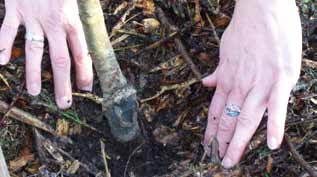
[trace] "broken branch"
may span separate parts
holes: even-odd
[[[9,111],[8,116],[16,120],[24,123],[35,127],[47,132],[55,136],[58,136],[53,128],[41,121],[29,113],[15,107],[13,107],[10,109],[10,113]],[[10,106],[6,103],[0,100],[0,112],[4,113],[8,110]]]

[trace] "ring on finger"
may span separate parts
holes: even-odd
[[[239,106],[234,104],[228,104],[227,106],[226,104],[225,110],[224,110],[227,116],[228,115],[230,117],[238,117],[240,114],[241,110]]]
[[[44,43],[44,37],[41,35],[37,35],[33,33],[29,32],[28,31],[25,35],[25,40],[27,40],[33,42],[37,42]]]

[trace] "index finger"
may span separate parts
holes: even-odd
[[[17,17],[13,15],[9,15],[9,11],[5,16],[3,23],[1,27],[0,34],[0,51],[1,49],[0,58],[0,64],[3,65],[7,64],[9,61],[11,56],[11,52],[14,41],[17,34],[20,23]]]

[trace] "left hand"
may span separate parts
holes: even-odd
[[[219,151],[220,155],[223,159],[222,165],[227,168],[232,167],[237,164],[242,156],[245,149],[256,130],[266,109],[268,109],[267,137],[268,141],[268,145],[270,149],[275,149],[279,147],[283,139],[286,114],[289,96],[292,89],[296,83],[300,73],[302,45],[301,29],[301,25],[297,7],[294,0],[279,1],[273,0],[261,1],[263,0],[238,0],[236,4],[235,11],[231,22],[222,37],[220,48],[220,62],[218,67],[214,73],[203,80],[203,84],[210,87],[216,87],[209,111],[208,125],[206,130],[204,142],[207,152],[209,149],[208,144],[212,138],[216,137],[219,143]],[[241,110],[240,114],[232,115],[227,114],[224,110],[233,104]]]
[[[42,85],[41,78],[41,64],[44,47],[44,35],[47,39],[49,44],[49,51],[54,79],[55,99],[58,107],[62,109],[70,108],[72,102],[71,63],[69,48],[70,48],[74,61],[74,65],[76,70],[76,82],[79,89],[87,91],[91,91],[93,86],[93,70],[91,57],[89,55],[88,49],[85,38],[83,27],[80,19],[78,5],[76,0],[5,0],[6,13],[0,32],[0,50],[4,50],[0,54],[0,65],[4,65],[9,62],[11,54],[11,49],[19,27],[21,24],[25,26],[27,32],[25,45],[26,59],[26,86],[29,94],[35,96],[40,94]]]

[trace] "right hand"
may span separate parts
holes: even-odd
[[[268,110],[267,133],[267,144],[270,149],[277,149],[280,145],[283,139],[288,102],[291,90],[295,85],[300,73],[302,50],[302,39],[300,17],[294,0],[285,0],[280,1],[270,0],[265,1],[259,0],[239,0],[236,4],[235,11],[231,22],[222,37],[220,48],[220,61],[219,65],[214,73],[203,80],[204,85],[211,87],[216,87],[209,111],[208,123],[205,135],[204,143],[209,151],[208,146],[211,139],[216,138],[219,142],[219,150],[220,156],[224,158],[222,163],[224,167],[230,168],[237,164],[241,158],[249,142],[259,125],[266,109]],[[236,110],[239,114],[228,114],[228,110]],[[234,109],[230,105],[234,105]]]
[[[26,28],[27,33],[37,37],[47,37],[49,45],[49,49],[54,79],[55,98],[59,108],[65,109],[71,106],[72,102],[72,91],[70,77],[70,68],[71,63],[68,45],[69,44],[74,60],[76,71],[76,82],[79,89],[91,92],[93,83],[93,76],[92,61],[88,53],[88,50],[76,0],[5,0],[6,14],[0,32],[0,50],[4,50],[0,54],[0,64],[4,65],[9,62],[13,43],[16,36],[19,25],[23,24]],[[26,82],[28,93],[35,96],[39,94],[41,90],[41,63],[43,52],[44,42],[26,40],[25,46],[26,60]]]

